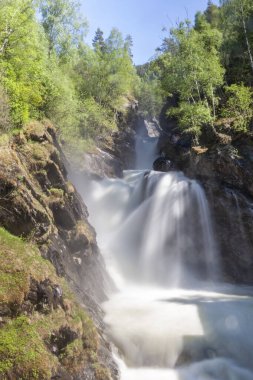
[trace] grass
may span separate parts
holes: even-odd
[[[57,188],[53,188],[49,189],[49,191],[50,195],[47,197],[46,201],[48,205],[55,203],[62,204],[64,204],[64,190]]]
[[[41,281],[48,277],[52,277],[55,281],[56,279],[52,265],[41,257],[38,249],[34,246],[25,242],[21,239],[10,234],[2,228],[0,228],[0,301],[9,304],[16,303],[20,305],[23,301],[26,293],[28,292],[30,284],[30,278],[33,277],[36,281]]]
[[[56,367],[56,358],[54,358],[46,348],[42,339],[36,330],[35,326],[32,325],[27,317],[22,316],[15,319],[6,324],[3,328],[0,329],[0,376],[6,376],[8,373],[12,373],[16,379],[24,380],[33,379],[49,379]]]
[[[38,249],[33,245],[20,238],[13,236],[2,228],[0,228],[0,301],[2,305],[20,305],[16,315],[4,317],[4,324],[0,331],[0,380],[6,380],[10,378],[22,380],[42,380],[50,379],[58,367],[64,367],[69,373],[74,374],[91,363],[94,367],[94,372],[103,372],[97,356],[99,345],[99,337],[95,325],[89,316],[77,303],[65,280],[57,276],[53,267],[48,261],[42,258]],[[32,310],[27,315],[22,314],[22,305],[29,290],[31,277],[39,282],[48,279],[54,284],[59,285],[63,291],[63,305],[51,310],[45,314]],[[49,349],[51,336],[59,331],[62,326],[68,327],[77,334],[77,338],[62,349],[58,358]]]

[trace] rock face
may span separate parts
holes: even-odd
[[[160,141],[160,149],[168,159],[172,160],[178,170],[182,170],[188,176],[196,179],[204,186],[208,199],[214,224],[215,235],[221,254],[221,264],[223,276],[227,281],[245,284],[253,284],[253,179],[252,175],[253,169],[253,134],[240,135],[233,137],[220,134],[206,138],[204,146],[193,146],[179,135],[177,130],[169,128]]]
[[[98,348],[97,353],[99,360],[104,366],[109,368],[107,378],[115,377],[117,371],[112,359],[109,346],[104,340],[101,334],[103,327],[99,302],[106,300],[106,291],[113,286],[105,270],[103,261],[97,246],[95,231],[87,221],[88,213],[86,207],[72,184],[68,182],[66,170],[63,163],[64,158],[56,138],[55,130],[50,124],[45,122],[44,124],[32,123],[12,138],[9,143],[0,146],[0,225],[12,234],[26,239],[34,243],[38,246],[43,257],[51,262],[54,266],[58,276],[65,277],[78,298],[95,322],[98,328]],[[40,311],[47,305],[53,308],[63,308],[61,289],[48,278],[44,278],[41,283],[33,279],[25,295],[28,304]],[[67,340],[69,345],[75,338],[76,332],[71,332],[68,327],[61,326],[55,337],[55,351],[60,353],[60,348]],[[89,375],[84,375],[85,370],[81,367],[79,373],[74,376],[67,372],[58,378],[71,379],[102,379],[89,367]],[[112,374],[108,374],[111,366]]]
[[[166,172],[167,172],[172,169],[172,165],[171,161],[162,157],[160,157],[156,159],[153,164],[153,170],[157,171]]]
[[[253,163],[249,155],[245,153],[244,148],[250,151],[251,139],[250,137],[241,144],[237,141],[230,145],[218,146],[214,146],[204,153],[199,155],[195,153],[191,155],[190,165],[185,172],[189,175],[198,179],[203,185],[206,191],[213,216],[215,232],[221,253],[222,267],[225,278],[229,281],[234,281],[240,283],[249,284],[253,284],[253,218],[252,220],[253,212],[253,179],[251,175],[253,168]]]

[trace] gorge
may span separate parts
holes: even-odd
[[[154,1],[79,0],[0,0],[0,380],[253,380],[253,63],[253,0]],[[159,34],[158,45],[150,58],[144,54],[145,48],[151,48]],[[163,38],[158,32],[166,12],[172,17],[163,26]],[[92,38],[88,37],[88,18],[91,22]],[[89,2],[93,17],[85,13]],[[185,18],[188,5],[190,17]]]

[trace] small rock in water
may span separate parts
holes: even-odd
[[[171,161],[165,158],[161,157],[160,157],[156,159],[153,164],[153,170],[157,171],[166,172],[167,172],[172,169],[172,165]]]

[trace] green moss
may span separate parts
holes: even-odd
[[[18,136],[22,130],[22,128],[15,128],[11,130],[11,135],[14,136]]]
[[[36,160],[45,162],[48,161],[50,151],[46,148],[46,145],[41,145],[41,143],[35,142],[30,142],[30,144],[29,144],[33,158]]]
[[[41,257],[37,248],[30,244],[24,242],[21,238],[15,237],[2,228],[0,228],[0,302],[5,303],[16,303],[21,304],[29,288],[30,282],[30,276],[39,281],[40,281],[50,276],[51,277],[55,278],[54,271],[52,265]]]
[[[56,360],[52,356],[46,349],[42,339],[37,332],[33,325],[31,325],[26,317],[20,317],[5,325],[0,331],[0,377],[10,373],[18,379],[49,379],[56,364]]]
[[[59,357],[59,359],[61,363],[68,371],[73,372],[71,373],[77,372],[86,365],[87,361],[86,355],[84,354],[83,349],[82,341],[81,339],[77,339],[74,341],[66,347],[64,351]]]
[[[56,188],[53,188],[49,189],[50,194],[53,196],[57,198],[63,198],[64,196],[64,191],[62,189]]]
[[[34,134],[40,136],[44,134],[46,130],[45,125],[38,121],[34,120],[32,121],[31,121],[24,127],[24,131],[27,135]]]
[[[36,142],[32,140],[29,140],[27,144],[25,144],[19,148],[20,151],[24,157],[24,158],[26,162],[33,171],[35,170],[39,170],[44,169],[47,164],[50,160],[50,158],[52,154],[55,150],[53,146],[53,145],[48,142],[41,144],[40,142]]]
[[[95,239],[95,237],[94,233],[92,229],[88,223],[82,220],[81,220],[77,222],[76,227],[76,235],[79,237],[83,235],[84,236],[88,239],[89,243],[94,243]]]
[[[24,380],[39,380],[50,379],[56,368],[62,366],[70,373],[76,373],[87,365],[93,363],[96,367],[94,371],[99,374],[103,372],[99,363],[97,353],[99,345],[99,337],[94,323],[85,311],[80,308],[64,279],[58,277],[52,265],[41,257],[39,250],[34,246],[0,228],[0,303],[8,305],[22,305],[30,286],[30,279],[32,278],[39,282],[49,278],[52,283],[58,284],[63,289],[63,304],[45,314],[29,310],[29,317],[20,315],[13,319],[5,317],[5,324],[0,330],[0,378],[6,380],[10,378]],[[77,334],[77,338],[65,347],[58,358],[48,350],[52,333],[57,333],[63,326],[68,327]],[[23,313],[21,306],[18,313]],[[103,380],[108,379],[104,376]]]
[[[46,202],[49,206],[56,203],[59,204],[63,205],[65,200],[64,199],[64,191],[62,189],[56,188],[52,188],[48,190],[50,194],[45,200]]]
[[[101,365],[102,364],[96,363],[98,364],[93,364],[92,366],[95,371],[95,376],[96,380],[111,380],[111,377],[108,369]]]

